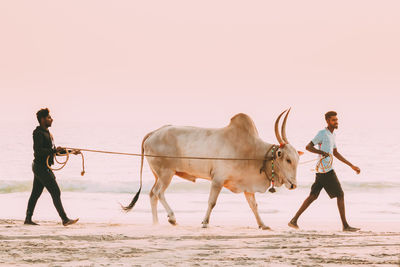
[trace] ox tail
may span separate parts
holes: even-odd
[[[141,149],[141,158],[140,177],[140,186],[138,191],[135,195],[131,202],[128,206],[122,206],[121,204],[122,209],[127,212],[131,210],[135,205],[139,198],[142,188],[142,175],[143,171],[144,153],[144,144],[147,139],[153,132],[149,132],[144,138],[142,142]]]

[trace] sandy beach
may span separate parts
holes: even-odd
[[[243,266],[247,265],[258,266],[319,266],[372,265],[400,266],[400,231],[364,231],[353,233],[305,230],[282,230],[264,231],[249,227],[213,226],[205,230],[197,226],[176,226],[162,225],[156,226],[148,225],[93,223],[80,223],[68,228],[63,227],[58,223],[50,221],[41,221],[40,227],[24,226],[20,220],[0,220],[0,265],[39,266],[234,266]],[[384,223],[379,226],[385,228]]]
[[[24,1],[0,1],[0,266],[365,266],[400,266],[400,92],[400,1],[120,1]],[[334,175],[327,175],[329,180],[318,180],[316,188],[327,185],[298,220],[300,231],[287,226],[308,197],[316,178],[316,166],[320,155],[332,154],[332,165],[343,190],[343,196]],[[50,173],[38,169],[58,147],[80,149],[84,156],[70,154],[68,162],[53,165],[58,189]],[[131,212],[125,213],[120,207],[130,205],[140,187],[141,195]],[[214,202],[208,229],[201,228],[201,224]],[[159,225],[153,226],[156,198],[148,196],[158,196]],[[60,223],[67,218],[80,220],[77,224],[65,227]],[[346,223],[362,231],[349,233],[341,230]],[[167,214],[173,215],[177,218],[177,227],[167,223]],[[339,199],[331,199],[325,190],[332,186]],[[23,225],[25,218],[38,222],[40,226]],[[252,197],[241,192],[256,192],[257,212]],[[273,230],[259,230],[260,219]],[[273,180],[276,193],[267,190]],[[142,152],[148,156],[143,165]]]

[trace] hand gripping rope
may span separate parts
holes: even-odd
[[[319,172],[325,173],[328,168],[329,170],[332,166],[333,161],[333,157],[332,154],[329,154],[329,156],[323,157],[319,159],[315,168],[316,171]],[[327,159],[328,158],[330,159]]]
[[[82,163],[82,168],[81,175],[82,177],[85,173],[84,158],[83,152],[82,154],[81,151],[76,149],[67,149],[66,147],[65,151],[62,151],[66,153],[62,153],[58,152],[56,154],[50,155],[48,156],[46,160],[46,164],[48,168],[54,171],[57,171],[63,169],[66,165],[69,159],[70,153],[77,155],[79,154],[81,155]],[[55,168],[51,167],[49,163],[49,160],[52,155],[55,160],[60,166],[61,167]],[[59,161],[58,158],[59,157],[65,157],[65,160],[63,161]]]

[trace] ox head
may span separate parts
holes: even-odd
[[[286,124],[290,109],[286,110],[279,115],[275,123],[275,134],[278,141],[280,145],[279,149],[275,153],[275,170],[278,180],[277,182],[280,184],[284,184],[289,189],[295,189],[297,186],[297,182],[296,177],[299,158],[304,152],[297,151],[289,142],[286,135]],[[285,117],[283,121],[281,130],[282,136],[279,132],[278,125],[279,127],[279,122],[284,113],[286,113]]]

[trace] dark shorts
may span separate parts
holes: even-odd
[[[332,170],[326,173],[316,173],[316,178],[314,184],[312,185],[310,194],[318,196],[323,187],[331,199],[337,197],[343,196],[344,194],[343,190],[334,170]]]

